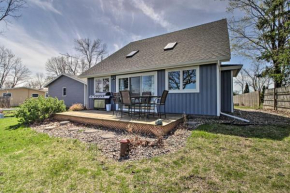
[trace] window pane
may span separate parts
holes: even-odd
[[[133,95],[140,95],[141,88],[140,87],[140,77],[131,77],[130,80],[130,90]]]
[[[32,94],[32,97],[38,97],[38,94]]]
[[[95,79],[95,93],[102,92],[102,79]]]
[[[142,92],[151,92],[151,96],[152,95],[156,94],[154,92],[154,76],[152,75],[148,76],[142,76]]]
[[[11,93],[3,93],[3,97],[11,97]]]
[[[180,71],[171,71],[173,72],[168,72],[168,89],[171,90],[179,90],[180,88]]]
[[[63,96],[66,96],[66,88],[63,88]]]
[[[183,70],[183,89],[196,89],[196,70],[194,69],[192,70]]]
[[[104,78],[103,81],[103,92],[109,92],[109,78]]]
[[[119,91],[128,90],[129,90],[128,79],[129,78],[120,78],[119,81]]]

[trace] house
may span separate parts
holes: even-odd
[[[48,87],[48,96],[58,98],[59,100],[63,100],[66,106],[69,107],[73,104],[78,103],[80,103],[86,106],[87,96],[86,97],[87,90],[87,86],[86,79],[81,79],[74,75],[62,74],[61,74],[49,82],[43,87]]]
[[[220,116],[220,112],[233,112],[233,79],[238,73],[243,65],[227,65],[222,63],[230,61],[231,57],[230,44],[226,18],[218,21],[165,34],[137,41],[131,42],[79,76],[88,79],[88,96],[94,95],[109,91],[114,92],[118,92],[122,90],[129,90],[133,93],[140,94],[145,91],[149,91],[154,95],[160,96],[164,90],[170,90],[166,102],[166,109],[167,113],[180,113],[215,116]],[[88,108],[94,108],[94,100],[88,97]]]
[[[16,87],[18,88],[14,88],[0,89],[0,96],[3,97],[10,97],[10,106],[14,107],[17,106],[21,105],[26,99],[33,97],[37,97],[41,96],[45,97],[46,90],[40,90],[27,87]]]

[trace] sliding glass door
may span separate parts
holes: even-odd
[[[142,95],[143,92],[151,92],[152,95],[156,95],[157,93],[157,83],[156,78],[157,80],[157,73],[155,72],[151,72],[153,73],[134,74],[121,76],[117,76],[117,91],[128,90],[130,90],[133,95]]]

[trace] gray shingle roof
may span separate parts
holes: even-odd
[[[52,83],[61,77],[64,76],[68,77],[82,83],[86,85],[87,84],[86,79],[83,79],[75,75],[66,74],[62,74],[58,76],[45,84],[44,87],[47,87]]]
[[[210,61],[222,60],[226,61],[230,60],[231,55],[230,52],[229,37],[226,19],[217,21],[169,33],[133,42],[130,43],[107,58],[80,75],[80,77],[89,77],[114,74],[120,74],[124,73],[160,69],[177,65]],[[173,50],[164,51],[164,47],[171,42],[177,42],[177,44]],[[137,54],[130,58],[125,57],[133,50],[140,50]]]

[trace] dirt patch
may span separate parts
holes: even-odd
[[[65,125],[60,125],[60,123],[53,120],[49,120],[39,125],[36,124],[31,126],[31,128],[38,132],[46,133],[50,136],[77,139],[83,142],[96,144],[106,157],[111,158],[116,160],[120,160],[120,140],[125,139],[129,139],[133,141],[137,139],[141,141],[145,141],[149,144],[146,147],[142,144],[135,146],[131,150],[129,156],[124,160],[136,160],[146,158],[150,158],[155,156],[174,152],[179,150],[186,145],[186,139],[190,136],[191,132],[190,130],[180,126],[173,132],[168,135],[162,137],[162,146],[156,145],[149,145],[157,143],[159,139],[153,136],[143,136],[126,132],[122,130],[114,130],[103,128],[97,126],[87,125],[76,123],[71,122]]]

